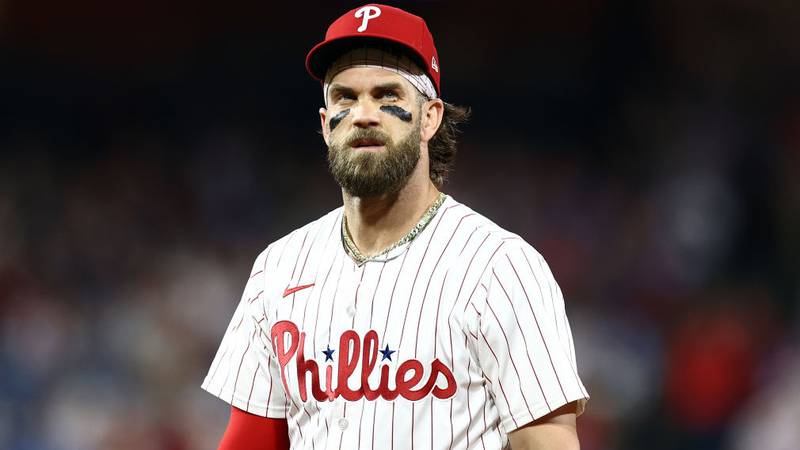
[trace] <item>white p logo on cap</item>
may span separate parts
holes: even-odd
[[[363,15],[362,24],[357,28],[357,32],[362,32],[366,30],[368,25],[369,20],[379,17],[381,14],[381,9],[375,6],[365,6],[355,11],[355,18],[362,18]]]

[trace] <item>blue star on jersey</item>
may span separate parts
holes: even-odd
[[[391,355],[396,351],[389,350],[388,343],[385,348],[385,349],[379,351],[382,355],[382,357],[381,361],[388,359],[390,362],[391,360]]]
[[[327,346],[327,350],[323,350],[322,353],[325,354],[325,362],[334,360],[333,359],[332,356],[335,351],[336,350],[330,349],[329,345]]]

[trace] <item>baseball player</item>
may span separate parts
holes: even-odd
[[[561,292],[543,258],[528,243],[440,191],[455,153],[455,126],[465,119],[465,110],[441,101],[440,62],[431,33],[422,19],[397,8],[371,3],[346,13],[330,25],[324,41],[311,50],[305,63],[311,75],[322,82],[324,105],[319,111],[331,173],[342,188],[343,206],[273,242],[256,259],[243,294],[202,387],[232,405],[231,418],[219,448],[324,450],[331,449],[579,449],[575,420],[589,397],[577,373],[573,342]]]

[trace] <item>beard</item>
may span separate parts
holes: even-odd
[[[337,141],[332,140],[329,147],[328,158],[329,168],[335,180],[349,195],[357,197],[374,197],[398,192],[406,183],[415,169],[420,157],[420,126],[418,122],[406,137],[396,143],[385,133],[373,128],[357,129],[348,136]],[[354,150],[351,144],[360,139],[376,140],[384,143],[384,150],[376,152]]]

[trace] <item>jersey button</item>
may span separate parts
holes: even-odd
[[[338,420],[338,426],[341,430],[345,430],[347,427],[349,423],[347,419],[345,418],[341,418],[339,419]]]

